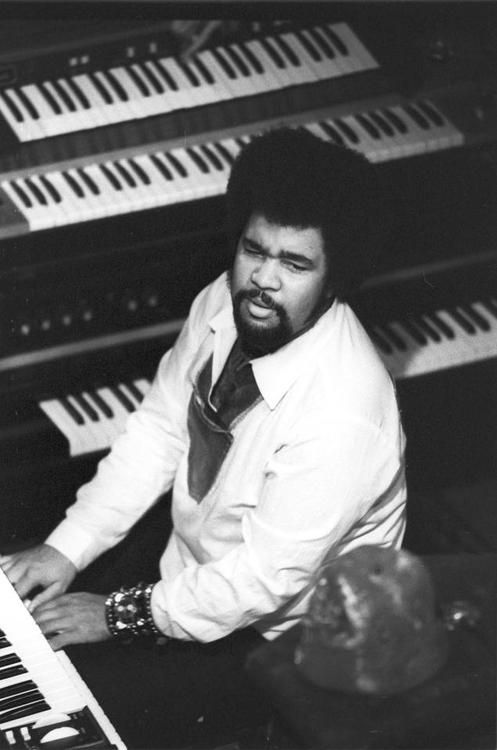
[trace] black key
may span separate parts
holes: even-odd
[[[205,174],[209,174],[211,170],[209,169],[208,165],[198,152],[192,147],[188,147],[186,150],[192,159],[197,165],[201,171]]]
[[[127,160],[128,163],[142,183],[146,185],[150,185],[151,181],[149,177],[145,171],[132,157]]]
[[[428,314],[429,319],[433,322],[444,335],[447,339],[453,340],[455,337],[454,331],[452,329],[436,312],[433,312]]]
[[[406,104],[403,108],[409,115],[422,129],[427,130],[430,128],[430,124],[427,119],[423,116],[415,106],[411,104]]]
[[[62,397],[60,400],[61,404],[72,419],[75,423],[81,426],[85,424],[85,420],[80,413],[66,397]]]
[[[16,120],[19,122],[24,122],[24,117],[21,111],[13,100],[8,92],[5,90],[0,92],[0,95]]]
[[[131,66],[125,66],[125,70],[133,81],[139,90],[141,94],[145,97],[151,96],[151,92],[146,84],[142,79]]]
[[[282,58],[274,47],[270,43],[268,38],[263,37],[258,41],[278,68],[283,69],[287,69]]]
[[[0,713],[0,720],[2,723],[19,719],[37,713],[50,710],[50,706],[43,700],[39,700],[30,704],[24,708],[18,708]]]
[[[129,101],[129,95],[111,70],[104,71],[104,76],[111,86],[118,97],[122,101]]]
[[[250,71],[246,64],[237,51],[232,45],[228,45],[224,50],[226,55],[230,57],[233,64],[236,66],[243,77],[250,77]]]
[[[174,179],[172,174],[165,164],[164,164],[162,160],[158,158],[155,154],[152,154],[150,158],[153,163],[161,173],[168,181],[172,181]]]
[[[177,91],[179,90],[179,86],[171,74],[163,64],[160,60],[151,60],[150,64],[154,66],[161,75],[167,84],[172,90]]]
[[[74,178],[72,175],[66,172],[62,172],[62,175],[73,191],[78,198],[84,198],[85,194],[80,185]]]
[[[330,44],[327,38],[323,37],[319,32],[318,28],[313,28],[307,30],[309,34],[319,48],[324,54],[328,59],[335,59],[336,55],[334,49]]]
[[[89,395],[97,406],[107,418],[111,418],[114,416],[114,412],[104,399],[98,392],[94,391],[89,391]]]
[[[88,401],[83,394],[76,394],[74,397],[78,404],[87,416],[94,422],[100,421],[99,416],[92,406]]]
[[[443,126],[445,123],[444,119],[431,103],[425,100],[420,100],[417,104],[422,111],[433,123],[435,125],[439,127]]]
[[[0,638],[0,650],[6,648],[10,647],[12,645],[8,639],[4,637],[5,638]]]
[[[20,663],[20,659],[18,655],[14,653],[0,656],[0,669],[11,665]]]
[[[470,303],[461,305],[463,310],[482,331],[488,332],[491,328],[491,327],[487,319],[480,314]]]
[[[328,38],[341,55],[346,56],[350,54],[348,49],[343,41],[335,31],[327,25],[324,25],[321,30]]]
[[[52,84],[55,89],[57,93],[68,109],[72,112],[77,112],[77,107],[73,100],[65,88],[60,83],[58,80],[53,80]]]
[[[315,45],[313,45],[306,35],[305,35],[299,30],[295,31],[295,35],[301,44],[315,62],[321,62],[323,58],[318,50]]]
[[[325,121],[320,121],[320,126],[332,141],[338,145],[344,146],[345,142],[342,136],[338,132],[332,125]]]
[[[216,169],[219,171],[223,171],[224,167],[222,163],[218,157],[213,151],[209,145],[205,144],[201,144],[200,148],[202,152],[207,158],[214,167]]]
[[[119,191],[123,191],[123,188],[114,174],[107,166],[108,165],[103,164],[100,168],[113,188]]]
[[[188,63],[182,61],[181,59],[177,58],[176,61],[177,64],[188,79],[192,86],[196,87],[200,87],[200,81],[191,67]]]
[[[78,101],[84,109],[90,109],[91,105],[86,95],[77,82],[72,78],[68,78],[66,82],[74,94]]]
[[[378,330],[370,330],[369,333],[374,342],[384,353],[389,354],[393,354],[393,349],[389,342],[380,334]]]
[[[256,72],[259,74],[263,74],[265,71],[263,66],[251,49],[247,46],[245,42],[242,41],[238,43],[239,47],[245,55],[247,59],[251,64]]]
[[[17,95],[28,111],[31,117],[36,120],[40,119],[40,116],[37,110],[29,98],[21,88],[15,90]]]
[[[77,171],[83,181],[89,189],[94,195],[100,195],[100,189],[91,176],[86,173],[83,168],[77,168],[76,172]]]
[[[203,77],[206,84],[211,85],[215,85],[215,80],[213,76],[201,58],[197,56],[193,56],[193,62],[200,73]]]
[[[213,146],[225,159],[229,167],[231,165],[235,163],[235,157],[231,153],[222,143],[214,142]]]
[[[389,324],[383,324],[382,328],[387,337],[394,345],[398,349],[402,351],[407,351],[407,346],[404,340],[393,330]]]
[[[387,108],[382,109],[382,113],[387,120],[402,134],[405,134],[409,131],[406,125],[396,112],[394,112]]]
[[[370,118],[378,127],[386,136],[393,137],[395,134],[395,132],[391,125],[380,113],[374,111],[369,113]]]
[[[6,697],[16,695],[24,692],[29,691],[37,687],[35,683],[29,679],[8,686],[0,687],[0,699]]]
[[[302,64],[299,58],[295,54],[288,44],[287,44],[286,40],[279,36],[275,36],[273,40],[275,44],[277,44],[279,48],[286,57],[290,64],[294,66],[294,67],[298,67]]]
[[[422,317],[416,319],[416,324],[425,331],[425,332],[431,339],[437,343],[440,343],[442,339],[439,333],[433,325],[429,321]]]
[[[41,204],[46,206],[48,203],[46,198],[42,192],[36,184],[32,182],[31,178],[27,177],[29,178],[25,178],[25,183],[30,189],[32,193],[39,202]]]
[[[482,303],[485,307],[493,316],[497,318],[497,301],[491,298],[489,298],[485,300],[482,300]]]
[[[466,332],[471,335],[476,334],[476,329],[472,323],[457,309],[450,309],[446,311],[459,325]]]
[[[62,199],[59,193],[48,178],[44,175],[40,175],[40,180],[49,194],[56,203],[61,203]]]
[[[229,61],[225,56],[225,53],[219,48],[213,48],[211,51],[216,60],[223,70],[226,75],[232,80],[236,80],[238,76]]]
[[[0,684],[3,679],[7,679],[11,677],[17,676],[21,674],[27,673],[26,669],[22,664],[18,664],[13,666],[7,667],[1,670],[0,671]]]
[[[402,320],[401,324],[406,330],[409,334],[418,344],[423,345],[427,345],[427,338],[411,320]]]
[[[59,103],[53,95],[49,88],[46,86],[45,82],[41,82],[38,86],[41,93],[55,114],[58,115],[62,114],[62,109]]]
[[[146,65],[140,65],[140,70],[147,79],[150,84],[157,94],[164,94],[165,90],[160,80],[150,68]]]
[[[137,188],[137,183],[133,177],[120,162],[113,162],[113,164],[116,169],[123,178],[130,188]]]
[[[354,116],[366,133],[370,135],[375,141],[381,139],[381,135],[377,128],[373,125],[366,115],[362,114],[358,114]]]
[[[139,404],[143,399],[144,395],[143,394],[135,384],[135,383],[131,381],[132,382],[126,383],[126,385],[129,390],[133,395]]]
[[[33,203],[26,192],[15,182],[10,183],[12,188],[24,204],[27,209],[33,207]]]
[[[185,178],[188,177],[188,173],[184,166],[177,157],[173,154],[169,152],[165,152],[164,154],[166,158],[177,172],[180,176]]]
[[[348,139],[354,144],[359,144],[360,140],[354,130],[345,122],[339,118],[335,118],[333,121],[336,126],[344,135]]]
[[[99,93],[105,104],[113,104],[114,100],[109,91],[103,83],[101,79],[94,73],[91,71],[88,75],[90,79]]]
[[[119,386],[111,386],[111,391],[125,408],[129,412],[131,413],[135,411],[135,406],[124,392]]]
[[[13,696],[8,698],[0,699],[0,712],[21,706],[23,706],[36,700],[43,699],[43,696],[37,688],[17,696]]]

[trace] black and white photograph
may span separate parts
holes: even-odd
[[[497,750],[497,5],[491,0],[154,0],[3,0],[0,17],[0,750]]]

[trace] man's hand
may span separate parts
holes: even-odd
[[[54,650],[58,650],[72,644],[95,642],[110,639],[111,637],[106,624],[105,611],[105,604],[106,596],[82,592],[78,593],[63,594],[33,609],[33,616]]]
[[[63,554],[49,545],[43,544],[9,555],[0,555],[0,565],[22,599],[26,599],[34,589],[43,589],[33,597],[30,606],[31,611],[45,602],[65,592],[75,577],[77,570],[73,563]]]

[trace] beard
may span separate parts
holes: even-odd
[[[276,303],[263,291],[255,289],[239,290],[232,299],[234,319],[242,349],[246,355],[252,358],[271,353],[275,351],[292,339],[293,334],[288,316],[285,309]],[[258,299],[265,305],[274,311],[277,319],[273,325],[265,325],[246,319],[241,312],[241,305],[245,299],[252,300]]]

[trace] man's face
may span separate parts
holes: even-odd
[[[255,213],[249,220],[238,243],[230,281],[235,321],[242,343],[247,351],[265,353],[274,351],[303,330],[315,314],[332,297],[326,286],[327,272],[322,236],[319,229],[311,228],[302,229],[271,223],[261,215]]]

